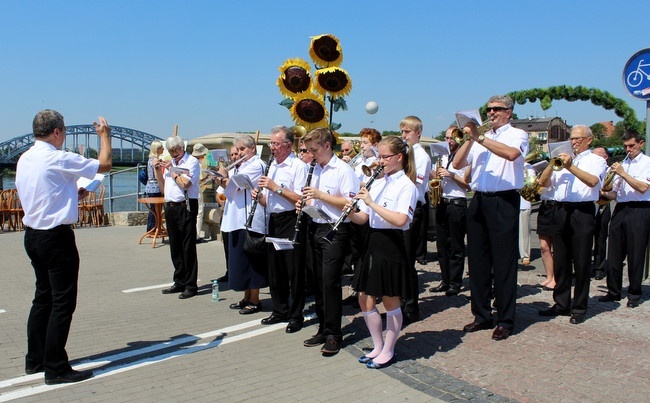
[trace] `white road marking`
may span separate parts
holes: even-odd
[[[81,370],[99,367],[105,367],[95,372],[94,377],[84,382],[125,372],[196,352],[215,347],[245,340],[284,328],[287,324],[281,323],[266,326],[234,336],[228,336],[229,333],[247,329],[260,324],[259,320],[253,320],[239,324],[196,335],[185,336],[180,338],[138,349],[110,355],[97,360],[82,361],[74,367]],[[42,385],[27,387],[0,395],[0,402],[31,396],[57,389],[74,385],[75,384],[60,384],[58,385]],[[121,364],[110,365],[111,362],[117,361],[185,344],[209,338],[215,339],[203,343],[199,343],[167,353],[151,356],[144,356],[139,360]],[[0,382],[0,389],[36,380],[42,378],[44,374],[25,375]],[[304,317],[305,321],[314,319],[316,314],[311,314]]]
[[[2,309],[0,309],[0,313],[6,313],[6,310]]]
[[[121,291],[124,293],[130,293],[142,291],[146,291],[158,289],[162,289],[171,287],[175,283],[167,283],[163,284],[156,285],[141,287],[128,289]],[[198,279],[197,282],[201,282],[201,279]]]

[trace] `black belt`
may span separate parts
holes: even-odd
[[[475,192],[475,194],[481,197],[497,197],[508,196],[519,193],[518,190],[512,189],[511,190],[507,190],[494,192],[483,192],[479,191]]]
[[[591,206],[595,205],[593,201],[585,202],[562,202],[551,200],[546,200],[542,202],[544,203],[548,206],[572,206],[576,207],[583,206]]]
[[[619,202],[618,201],[617,206],[626,207],[650,207],[650,201],[630,201],[628,202]]]
[[[186,201],[177,202],[173,201],[169,201],[165,203],[168,206],[184,206],[186,205]]]
[[[26,231],[27,230],[34,231],[52,231],[52,232],[60,230],[68,229],[72,229],[72,224],[62,224],[60,225],[59,225],[49,229],[42,229],[44,230],[39,229],[35,229],[31,227],[27,226],[25,226]]]
[[[281,217],[291,215],[296,215],[296,211],[294,210],[289,210],[287,211],[275,213],[270,213],[270,216],[273,217]]]
[[[449,204],[465,206],[467,205],[467,202],[465,198],[442,198],[441,200],[443,204]]]

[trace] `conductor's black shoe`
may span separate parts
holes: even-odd
[[[90,378],[93,376],[93,372],[89,370],[85,371],[76,371],[70,368],[70,370],[60,375],[56,376],[45,376],[45,384],[50,385],[54,385],[58,384],[79,382]]]
[[[538,313],[541,316],[548,317],[565,316],[569,316],[571,312],[567,311],[557,310],[557,305],[553,305],[552,307],[546,310],[539,310]]]
[[[178,298],[181,299],[188,299],[193,297],[197,295],[197,292],[194,292],[186,290],[180,294]]]
[[[456,287],[450,287],[445,293],[446,296],[454,296],[459,294],[460,293],[460,289]]]
[[[285,322],[287,322],[287,319],[282,318],[274,314],[271,314],[270,316],[261,320],[261,324],[266,325],[270,325]]]
[[[26,364],[25,367],[25,373],[28,375],[39,373],[44,371],[44,367],[43,364],[30,365]]]
[[[162,294],[166,294],[181,293],[184,291],[184,288],[185,287],[174,284],[174,285],[167,289],[163,289],[162,292]]]
[[[443,282],[441,282],[438,286],[430,288],[429,292],[444,292],[448,290],[449,289],[449,285]]]
[[[620,301],[621,299],[620,297],[616,297],[610,294],[606,294],[606,295],[599,298],[598,301],[601,302],[613,302]]]
[[[585,315],[583,314],[573,314],[570,319],[570,323],[573,324],[579,324],[585,321]]]
[[[639,306],[639,300],[636,300],[628,299],[627,306],[629,308],[635,308]]]
[[[312,347],[320,345],[325,343],[326,342],[326,338],[323,334],[319,333],[317,333],[317,334],[308,339],[303,342],[304,347]]]

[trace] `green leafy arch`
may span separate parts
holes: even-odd
[[[552,105],[552,100],[565,100],[570,102],[579,101],[591,101],[591,103],[609,110],[613,109],[617,116],[623,119],[623,123],[626,129],[641,132],[642,128],[642,123],[637,118],[634,110],[623,100],[614,96],[606,91],[593,88],[587,88],[583,86],[578,86],[574,87],[562,85],[543,88],[536,88],[525,90],[513,91],[507,94],[518,104],[522,105],[528,102],[535,102],[539,99],[542,110],[548,110]],[[486,116],[485,110],[487,103],[480,110],[482,116]]]

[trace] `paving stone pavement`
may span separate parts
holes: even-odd
[[[75,368],[94,368],[96,377],[81,383],[60,387],[44,386],[41,375],[24,376],[25,325],[33,292],[33,272],[22,247],[23,233],[0,233],[0,278],[4,292],[0,304],[0,400],[37,401],[223,401],[457,401],[648,401],[650,380],[648,301],[631,310],[622,303],[599,303],[596,298],[604,293],[604,281],[592,281],[588,321],[579,325],[570,325],[566,317],[549,319],[538,316],[536,311],[552,304],[551,292],[533,286],[543,280],[543,270],[535,235],[533,239],[533,263],[520,267],[516,333],[505,341],[492,341],[488,330],[464,335],[461,327],[472,320],[466,291],[453,298],[427,291],[440,280],[437,262],[417,266],[420,272],[422,321],[406,326],[396,347],[397,361],[383,370],[368,370],[355,360],[371,343],[360,313],[351,306],[344,306],[345,347],[337,356],[322,358],[318,348],[304,348],[301,342],[316,332],[313,320],[299,333],[285,334],[283,325],[261,326],[258,321],[269,314],[271,301],[267,288],[261,292],[265,312],[243,317],[227,307],[242,297],[222,283],[221,302],[211,302],[210,280],[224,274],[222,243],[215,241],[198,245],[200,289],[198,297],[181,301],[174,295],[162,295],[160,289],[171,284],[172,272],[167,245],[136,244],[144,227],[107,227],[75,229],[81,260],[79,299],[68,343],[68,352]],[[429,243],[429,252],[435,251],[435,244]],[[650,292],[644,284],[644,300]]]

